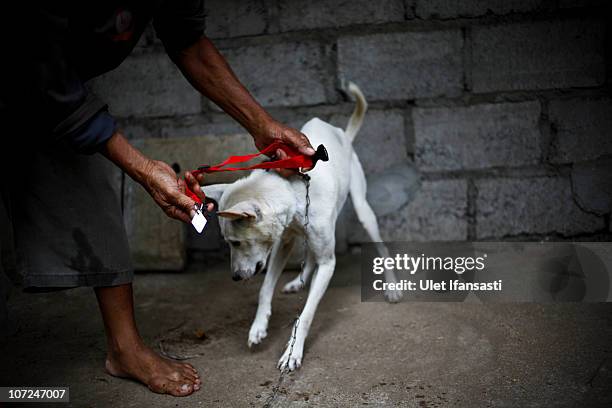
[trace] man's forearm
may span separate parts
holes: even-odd
[[[210,99],[236,120],[253,135],[265,132],[264,128],[272,119],[250,94],[246,88],[242,85],[230,67],[211,41],[206,38],[201,38],[195,44],[178,54],[171,57],[175,62],[192,85],[204,95]]]
[[[120,131],[117,131],[106,143],[101,153],[119,167],[134,180],[142,184],[149,164],[150,160],[130,144]]]
[[[315,153],[306,136],[300,132],[274,120],[257,102],[240,82],[223,57],[209,40],[203,37],[190,47],[171,57],[192,85],[204,95],[213,101],[237,121],[253,136],[256,148],[262,149],[274,142],[281,142],[295,149],[301,153],[309,156]],[[275,155],[282,159],[285,155],[284,150],[278,149]]]

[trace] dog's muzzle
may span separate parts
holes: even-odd
[[[260,261],[256,264],[255,272],[251,274],[250,270],[245,271],[241,270],[233,272],[232,276],[232,280],[237,281],[239,281],[243,279],[247,279],[255,275],[260,272],[263,268],[263,263],[264,262]]]

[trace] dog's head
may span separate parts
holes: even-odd
[[[275,241],[279,239],[282,234],[284,227],[278,222],[278,218],[273,214],[273,210],[262,201],[236,192],[232,195],[231,185],[224,184],[203,187],[204,195],[217,201],[219,210],[218,214],[221,231],[225,239],[229,243],[231,252],[231,263],[232,279],[237,281],[250,278],[265,268],[269,254]]]

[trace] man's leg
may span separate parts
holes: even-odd
[[[162,357],[145,345],[137,330],[134,314],[132,284],[126,284],[117,286],[95,288],[96,294],[104,323],[106,332],[108,352],[106,362],[106,369],[111,375],[136,379],[147,385],[153,391],[159,393],[167,393],[177,396],[186,396],[198,390],[201,384],[197,371],[189,364],[175,362]]]

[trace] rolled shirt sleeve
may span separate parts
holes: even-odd
[[[109,113],[107,105],[91,93],[87,93],[82,103],[65,119],[57,125],[53,131],[54,137],[58,140],[64,140],[77,151],[83,153],[93,153],[99,150],[112,135],[116,131],[117,125],[115,118]]]
[[[116,120],[104,109],[96,114],[73,132],[68,134],[67,139],[72,147],[77,151],[83,153],[94,153],[100,150],[103,146],[112,136],[116,130]]]

